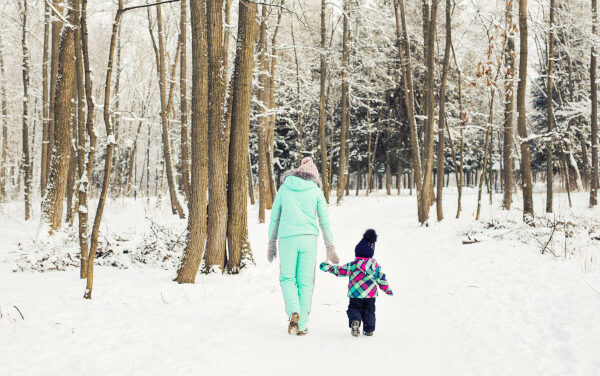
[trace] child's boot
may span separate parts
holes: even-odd
[[[351,324],[351,332],[352,336],[358,337],[360,334],[360,322],[357,320],[353,320]]]

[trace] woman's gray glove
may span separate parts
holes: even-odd
[[[268,260],[270,264],[277,256],[277,247],[276,240],[270,240],[268,246]]]
[[[327,252],[327,258],[334,264],[338,264],[339,262],[339,258],[335,250],[335,246],[333,245],[329,245],[331,246],[326,246]]]

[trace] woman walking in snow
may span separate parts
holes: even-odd
[[[285,308],[289,318],[288,333],[292,335],[305,335],[307,331],[307,326],[314,286],[314,280],[317,252],[317,238],[319,234],[319,229],[316,223],[318,218],[327,251],[327,257],[332,263],[337,264],[339,259],[336,253],[330,228],[327,203],[321,189],[321,182],[318,170],[311,157],[306,157],[302,159],[300,168],[287,171],[283,176],[284,181],[277,193],[272,207],[269,230],[268,262],[272,262],[277,255],[277,239],[280,238],[280,282],[285,302]]]

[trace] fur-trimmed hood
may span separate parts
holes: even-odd
[[[294,176],[307,181],[311,181],[315,183],[320,188],[322,187],[322,183],[319,177],[318,177],[311,173],[303,171],[300,171],[296,169],[290,169],[283,174],[282,179],[284,185],[288,176]]]

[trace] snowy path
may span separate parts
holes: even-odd
[[[5,317],[0,322],[0,375],[234,375],[321,375],[329,374],[474,375],[600,375],[600,297],[586,282],[600,290],[600,268],[584,273],[573,260],[558,260],[513,242],[497,240],[466,246],[461,245],[461,231],[470,223],[474,197],[468,194],[463,219],[454,220],[454,195],[447,194],[447,221],[425,229],[415,225],[416,206],[412,197],[349,198],[342,208],[330,207],[337,250],[343,263],[352,259],[354,245],[367,227],[374,227],[380,236],[375,255],[387,274],[395,296],[379,296],[377,304],[377,329],[374,337],[351,338],[346,321],[346,281],[318,271],[308,337],[288,337],[281,293],[278,284],[278,264],[266,263],[265,225],[251,224],[250,234],[258,266],[238,276],[198,276],[196,285],[179,286],[169,280],[173,272],[148,267],[123,270],[101,266],[95,273],[95,295],[93,301],[82,300],[83,286],[76,271],[44,273],[12,273],[8,251],[16,234],[0,234],[0,308]],[[14,320],[14,304],[22,311],[26,320]]]

